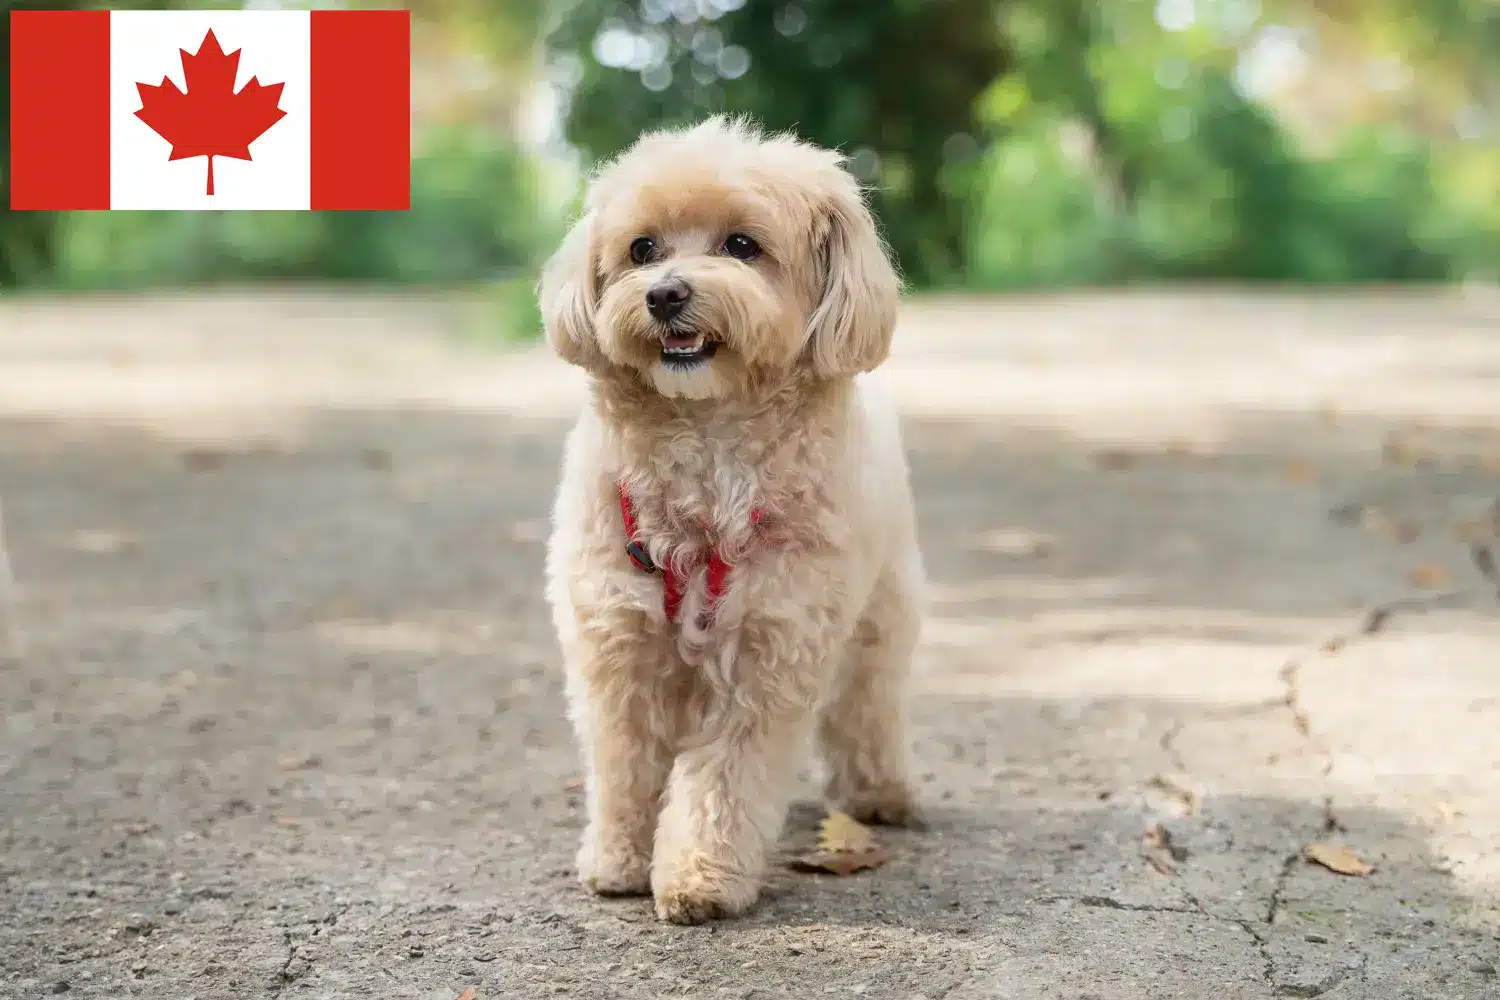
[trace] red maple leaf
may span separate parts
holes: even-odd
[[[195,55],[179,49],[187,90],[182,92],[164,75],[161,85],[136,84],[143,107],[134,114],[173,147],[168,160],[208,156],[207,195],[214,195],[213,156],[223,156],[250,161],[249,145],[286,114],[278,105],[284,84],[261,85],[254,76],[237,94],[233,89],[240,58],[240,49],[226,55],[210,29]]]

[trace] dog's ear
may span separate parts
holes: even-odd
[[[602,358],[594,330],[599,284],[593,234],[593,212],[586,212],[572,227],[557,250],[543,268],[538,289],[538,298],[547,342],[563,361],[586,368],[593,368]]]
[[[874,369],[888,357],[895,324],[901,284],[856,181],[842,168],[834,168],[836,175],[831,178],[819,209],[826,227],[822,245],[823,274],[822,296],[809,321],[807,349],[816,373],[825,377],[846,376]]]

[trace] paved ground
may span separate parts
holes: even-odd
[[[1492,295],[1253,300],[1220,295],[928,302],[909,307],[891,374],[904,405],[936,603],[917,666],[914,737],[931,828],[892,836],[890,865],[846,880],[778,871],[766,904],[746,920],[695,929],[656,924],[646,902],[589,899],[568,870],[582,820],[554,650],[540,601],[541,527],[576,378],[536,354],[494,356],[462,340],[477,317],[448,302],[241,294],[164,300],[0,303],[0,491],[19,588],[21,655],[0,668],[0,996],[426,998],[590,997],[1145,998],[1500,998],[1500,596],[1493,506],[1500,495],[1500,306]],[[1340,876],[1301,859],[1304,845],[1345,843],[1376,868],[1367,878]],[[809,794],[788,825],[787,849],[807,839],[817,813]],[[1160,822],[1171,849],[1144,850],[1142,833]]]

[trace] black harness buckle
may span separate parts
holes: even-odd
[[[655,572],[657,568],[646,549],[639,543],[632,541],[625,546],[625,550],[635,567],[647,573]]]

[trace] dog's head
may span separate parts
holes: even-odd
[[[856,181],[842,168],[840,155],[783,136],[765,137],[745,123],[719,117],[688,130],[647,135],[594,178],[584,212],[543,272],[539,298],[549,342],[563,359],[600,373],[612,369],[634,372],[665,396],[719,398],[769,383],[801,368],[823,378],[843,378],[878,366],[889,353],[900,285]]]

